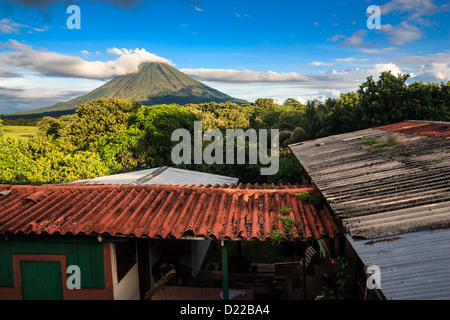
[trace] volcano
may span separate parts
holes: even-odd
[[[168,64],[157,62],[145,62],[140,65],[137,72],[131,73],[114,78],[100,87],[82,96],[66,102],[60,102],[48,107],[18,112],[10,114],[11,116],[28,115],[35,115],[40,114],[45,115],[68,114],[74,113],[77,108],[82,104],[91,100],[99,98],[108,98],[127,99],[142,103],[143,105],[172,104],[172,103],[179,104],[217,102],[217,103],[230,102],[241,104],[249,103],[247,101],[231,97],[198,81],[176,69]]]

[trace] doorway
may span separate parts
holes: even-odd
[[[59,261],[40,261],[30,260],[28,261],[20,261],[21,282],[22,294],[24,300],[62,300],[63,298],[62,282],[61,265]]]

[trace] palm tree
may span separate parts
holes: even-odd
[[[299,111],[289,111],[281,115],[279,120],[282,120],[271,128],[283,130],[278,135],[280,146],[285,147],[289,144],[291,144],[303,141],[315,139],[324,135],[324,118],[327,113],[325,105],[316,100],[309,100],[306,105],[305,111],[302,115]]]

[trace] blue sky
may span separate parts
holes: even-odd
[[[354,90],[370,75],[377,76],[381,71],[406,72],[412,75],[410,81],[446,82],[450,80],[450,1],[429,0],[317,1],[280,1],[166,0],[138,1],[112,0],[90,1],[23,0],[11,1],[7,0],[0,3],[0,114],[52,105],[59,101],[66,101],[93,90],[115,76],[135,71],[140,62],[147,61],[164,61],[210,86],[236,97],[252,101],[260,97],[272,98],[279,102],[291,97],[302,101],[313,98],[324,99]],[[381,11],[381,29],[369,29],[366,24],[370,15],[365,12],[370,5],[378,5]],[[81,29],[68,29],[66,23],[71,14],[65,11],[71,3],[80,7]]]

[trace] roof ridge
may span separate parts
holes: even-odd
[[[175,192],[179,194],[184,193],[188,194],[193,193],[197,194],[206,193],[207,195],[216,194],[225,194],[229,196],[235,195],[239,196],[244,195],[252,196],[258,194],[274,195],[275,194],[283,195],[288,194],[293,195],[300,191],[307,191],[314,194],[319,191],[315,186],[289,185],[287,188],[280,184],[277,189],[275,185],[268,185],[264,188],[250,188],[256,185],[246,185],[246,188],[231,188],[227,185],[198,185],[194,186],[190,185],[176,185],[154,184],[119,184],[96,184],[92,185],[80,184],[71,184],[67,185],[43,185],[39,186],[21,185],[13,185],[10,189],[18,191],[22,189],[34,192],[29,196],[30,200],[37,198],[37,201],[50,192],[60,191],[62,192],[67,191],[71,192],[80,191],[108,191],[106,192],[133,190],[145,190],[149,192],[153,190],[159,193],[164,192],[170,193]]]

